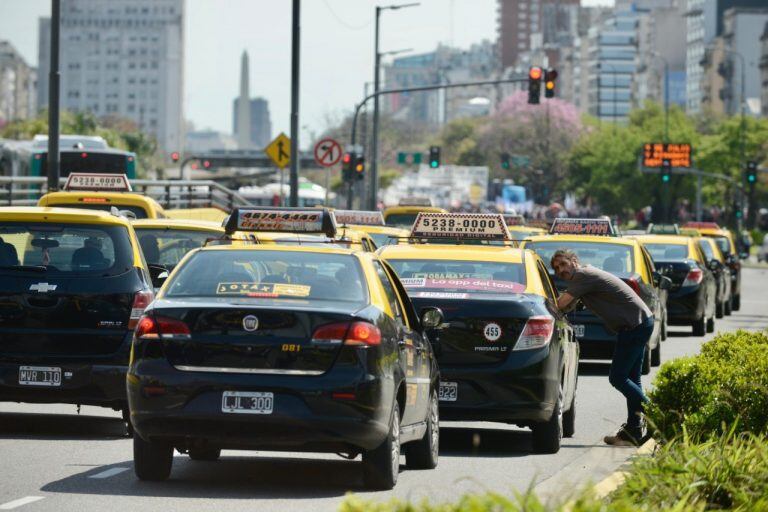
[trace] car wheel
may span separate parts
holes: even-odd
[[[576,411],[575,409],[576,393],[574,389],[574,395],[571,401],[569,409],[563,413],[563,437],[570,438],[575,434],[575,415]]]
[[[713,317],[709,317],[711,318],[707,319],[706,326],[706,333],[710,333],[714,332],[715,328],[715,318]]]
[[[733,299],[729,295],[729,298],[725,301],[724,306],[724,314],[729,317],[732,313],[732,305]]]
[[[643,356],[643,360],[641,368],[641,375],[648,375],[651,370],[651,352],[650,348],[648,344],[646,344]]]
[[[703,315],[693,323],[693,336],[704,336],[706,332],[706,319],[704,315]]]
[[[427,426],[426,431],[421,440],[416,441],[409,443],[403,447],[406,458],[406,467],[413,469],[434,469],[438,465],[440,428],[439,427],[439,404],[437,391],[433,389],[430,399],[427,421]]]
[[[212,447],[207,447],[203,448],[190,448],[188,452],[190,459],[198,461],[215,461],[219,459],[221,454],[221,449]]]
[[[362,453],[364,480],[366,487],[379,490],[389,490],[395,486],[398,478],[400,457],[400,425],[399,410],[396,403],[391,416],[389,433],[382,444],[376,449]]]
[[[733,301],[732,310],[735,311],[739,311],[740,309],[740,294],[738,294],[733,297]]]
[[[161,481],[167,479],[171,471],[173,459],[173,446],[169,443],[154,441],[145,441],[138,435],[134,435],[133,440],[134,462],[134,470],[137,477],[142,480],[155,481]]]
[[[651,366],[656,367],[660,366],[661,362],[661,341],[659,341],[654,349],[651,350],[650,356],[650,362]]]
[[[664,341],[667,339],[668,335],[667,325],[667,321],[666,314],[663,320],[662,319],[661,330],[661,340]]]
[[[559,451],[563,434],[563,424],[562,385],[561,385],[556,403],[551,418],[545,422],[537,423],[532,426],[532,430],[533,452],[541,454],[553,454]]]
[[[724,301],[722,302],[718,302],[716,305],[716,310],[715,317],[719,319],[724,317],[725,311],[725,303]]]

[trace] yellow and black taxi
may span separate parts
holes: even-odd
[[[732,300],[731,287],[732,285],[730,271],[727,265],[726,259],[716,242],[712,237],[697,237],[696,240],[704,256],[708,266],[714,275],[716,283],[716,318],[722,318],[726,315],[730,315],[732,311]]]
[[[650,254],[657,269],[673,282],[667,298],[667,319],[670,325],[692,325],[693,335],[702,336],[707,332],[713,332],[716,313],[716,300],[717,288],[716,279],[704,254],[695,237],[680,235],[645,235],[636,238]]]
[[[546,229],[529,225],[527,224],[523,215],[517,214],[504,214],[504,219],[510,232],[512,239],[516,241],[521,241],[532,236],[543,235],[547,233]]]
[[[126,174],[70,173],[62,191],[47,193],[39,199],[38,206],[109,211],[114,207],[122,211],[126,211],[135,218],[162,218],[166,216],[163,207],[155,200],[147,196],[137,193],[133,193]]]
[[[106,212],[55,208],[27,207],[0,208],[0,360],[0,401],[83,404],[109,407],[126,412],[125,376],[133,330],[146,306],[153,300],[152,285],[133,229],[126,218]]]
[[[362,456],[362,474],[368,487],[392,488],[397,480],[402,445],[408,467],[427,469],[437,466],[439,438],[438,393],[439,371],[424,329],[443,323],[440,311],[434,308],[423,311],[420,319],[392,269],[375,254],[340,247],[254,244],[208,245],[190,252],[174,270],[136,327],[127,382],[132,422],[135,428],[134,445],[135,472],[140,479],[161,480],[170,476],[174,448],[196,459],[216,460],[222,448],[328,452]],[[326,209],[236,209],[227,221],[227,235],[251,231],[330,233],[335,230],[333,218]]]
[[[410,232],[408,229],[399,228],[385,225],[384,218],[382,212],[378,211],[346,210],[334,210],[333,212],[336,218],[337,224],[341,226],[348,226],[351,228],[368,234],[379,248],[386,245],[397,244],[398,240],[407,238]]]
[[[445,321],[429,333],[440,367],[440,408],[442,419],[508,422],[533,429],[533,450],[538,453],[553,453],[559,450],[562,436],[571,437],[575,430],[575,401],[578,364],[578,346],[569,323],[556,306],[557,293],[541,259],[535,253],[504,245],[476,245],[463,243],[479,239],[502,241],[510,240],[501,214],[422,214],[416,220],[412,232],[415,244],[386,246],[379,253],[396,271],[417,309],[440,308]],[[451,239],[455,245],[444,245]]]
[[[741,288],[741,260],[748,257],[748,253],[739,253],[732,234],[726,229],[721,228],[716,222],[687,222],[683,227],[697,229],[702,236],[709,237],[715,240],[726,260],[726,263],[730,271],[731,281],[731,302],[732,310],[736,311],[740,310]]]
[[[388,207],[384,210],[383,214],[385,225],[405,229],[410,229],[419,213],[447,213],[445,209],[433,206],[429,198],[417,197],[408,197],[400,200],[397,206]]]
[[[636,239],[619,237],[610,221],[606,219],[589,219],[562,218],[554,220],[549,235],[532,237],[521,243],[523,247],[534,251],[542,258],[557,287],[564,292],[568,283],[557,278],[550,266],[551,257],[559,249],[571,250],[577,255],[582,265],[590,265],[615,275],[628,284],[646,304],[655,317],[654,330],[646,348],[642,369],[643,374],[649,373],[652,366],[660,366],[661,354],[661,342],[666,334],[666,298],[670,283],[668,279],[656,272],[652,258]],[[612,359],[617,334],[610,331],[602,320],[588,310],[581,308],[567,314],[580,345],[582,359]]]

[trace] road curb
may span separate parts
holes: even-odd
[[[593,487],[593,494],[599,499],[603,499],[618,488],[625,480],[629,472],[626,467],[626,462],[624,467],[620,468],[601,481]],[[652,437],[637,449],[635,455],[646,456],[652,455],[658,445]]]

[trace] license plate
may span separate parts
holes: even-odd
[[[458,386],[456,382],[440,382],[439,387],[439,401],[457,401],[458,393]]]
[[[573,327],[574,335],[579,338],[584,337],[585,333],[585,325],[581,324],[574,324]]]
[[[52,386],[54,387],[61,386],[61,368],[57,367],[19,366],[19,379],[18,381],[20,385],[37,386]]]
[[[270,392],[248,392],[224,391],[222,397],[222,412],[227,413],[254,414],[272,414],[274,403],[274,395]]]

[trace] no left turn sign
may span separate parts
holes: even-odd
[[[322,139],[315,145],[314,152],[314,157],[317,164],[324,167],[330,167],[336,164],[341,159],[342,153],[341,145],[333,139],[327,138],[326,139]]]

